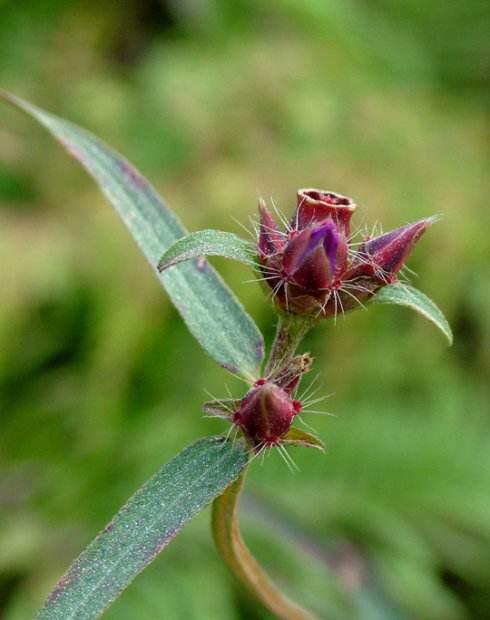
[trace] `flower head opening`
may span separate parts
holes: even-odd
[[[417,242],[425,231],[434,222],[433,218],[424,219],[398,228],[387,233],[364,239],[360,246],[353,243],[350,234],[351,219],[357,205],[351,199],[331,191],[313,189],[300,189],[297,194],[297,204],[295,212],[286,231],[281,231],[263,200],[259,204],[259,230],[258,251],[262,274],[271,290],[274,302],[280,309],[289,313],[320,318],[328,317],[360,306],[383,286],[396,280],[397,275]]]

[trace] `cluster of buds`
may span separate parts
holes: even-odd
[[[433,218],[423,219],[376,236],[366,236],[355,243],[350,229],[352,215],[357,207],[350,198],[332,192],[313,189],[298,190],[296,211],[290,221],[280,216],[285,230],[280,230],[263,200],[259,204],[258,267],[265,282],[270,289],[277,308],[283,313],[299,316],[288,318],[306,326],[311,325],[313,318],[326,318],[353,309],[376,294],[384,286],[394,283],[406,259],[421,236],[433,222]],[[290,443],[322,448],[322,444],[317,438],[292,427],[293,422],[305,405],[295,397],[302,377],[309,369],[312,361],[309,354],[293,356],[294,346],[285,358],[275,359],[273,348],[272,361],[279,365],[265,377],[256,380],[242,399],[230,399],[207,402],[204,407],[207,413],[227,419],[236,430],[241,432],[256,452]]]
[[[261,274],[270,289],[275,303],[280,310],[298,315],[322,318],[352,309],[371,297],[382,287],[396,281],[397,275],[418,239],[433,222],[432,218],[420,220],[375,237],[366,237],[360,242],[354,244],[350,229],[350,222],[357,205],[349,198],[332,192],[314,189],[302,189],[297,192],[297,207],[291,220],[283,222],[287,230],[281,231],[263,201],[259,203],[260,223],[259,227],[258,254]]]

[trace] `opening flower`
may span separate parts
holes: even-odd
[[[263,200],[259,202],[260,224],[259,228],[258,251],[260,269],[278,307],[290,313],[321,318],[331,316],[355,308],[374,295],[380,288],[397,280],[397,275],[417,241],[433,222],[433,218],[423,219],[372,238],[367,237],[360,243],[354,243],[350,231],[350,222],[357,205],[349,198],[333,192],[315,189],[300,189],[297,194],[297,204],[295,212],[290,222],[285,222],[285,230],[280,230]]]

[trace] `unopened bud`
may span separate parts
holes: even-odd
[[[298,406],[297,401],[292,400],[285,390],[269,381],[254,386],[241,401],[240,407],[233,417],[234,423],[239,426],[247,438],[252,442],[255,447],[270,446],[278,444],[283,436],[289,431],[293,419],[297,412]]]

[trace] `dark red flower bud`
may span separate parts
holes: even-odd
[[[238,426],[255,447],[270,446],[278,444],[283,436],[288,432],[298,408],[297,401],[292,400],[285,390],[269,381],[253,387],[242,400],[239,409],[233,414],[233,422]]]
[[[379,279],[385,284],[393,281],[408,257],[416,243],[427,229],[434,223],[435,218],[428,218],[409,224],[405,225],[386,233],[367,240],[363,243],[353,257],[350,277],[357,275],[367,275]]]

